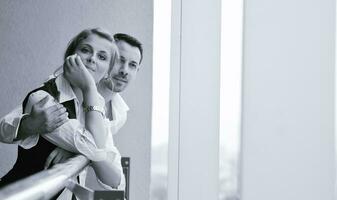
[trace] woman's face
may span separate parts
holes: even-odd
[[[96,83],[98,83],[104,76],[107,72],[109,68],[111,60],[112,55],[112,43],[106,39],[105,39],[94,34],[93,34],[91,35],[90,35],[85,39],[81,41],[75,50],[75,53],[80,56],[81,59],[83,63],[93,77]]]

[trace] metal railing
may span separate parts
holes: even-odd
[[[50,169],[46,170],[40,172],[23,179],[4,187],[0,191],[0,199],[3,200],[40,200],[49,199],[55,195],[69,184],[69,179],[76,176],[88,165],[89,161],[87,158],[79,154],[78,156],[71,158],[65,163],[57,164]]]
[[[78,199],[83,200],[93,200],[97,199],[104,200],[119,200],[128,199],[129,179],[129,172],[130,158],[126,157],[122,158],[123,171],[126,178],[126,192],[121,190],[103,191],[94,191],[78,184],[72,179],[78,175],[89,164],[89,160],[84,156],[78,155],[67,160],[66,162],[54,165],[51,169],[45,170],[13,183],[0,189],[0,200],[47,200],[53,197],[63,189],[66,188],[73,192]]]

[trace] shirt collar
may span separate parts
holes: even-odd
[[[119,111],[125,112],[129,110],[129,108],[119,93],[117,93],[113,95],[113,97],[111,101],[111,105]]]
[[[59,103],[62,103],[71,100],[76,99],[76,96],[69,82],[64,76],[65,75],[61,74],[60,75],[56,77],[55,82],[60,95],[59,96]]]

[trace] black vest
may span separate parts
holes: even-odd
[[[25,149],[19,146],[18,149],[18,155],[16,163],[13,167],[5,176],[1,178],[0,184],[0,188],[15,181],[16,181],[43,170],[44,168],[44,164],[46,160],[49,155],[56,147],[55,145],[47,141],[47,140],[40,136],[37,144],[33,147],[29,149]],[[23,112],[27,103],[30,94],[35,92],[39,90],[42,90],[47,92],[56,99],[60,96],[55,83],[55,79],[52,79],[47,82],[41,87],[34,90],[28,93],[22,104]],[[70,100],[62,103],[67,110],[69,119],[76,119],[76,114],[74,100]]]

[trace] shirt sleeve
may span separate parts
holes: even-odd
[[[17,138],[18,132],[22,118],[28,114],[22,114],[22,107],[18,106],[8,114],[2,118],[0,120],[0,141],[4,143],[15,144],[17,144],[26,149],[28,149],[36,145],[38,139],[37,135],[23,139],[24,140],[14,140]]]
[[[74,119],[69,119],[66,123],[61,126],[50,133],[42,135],[42,136],[52,143],[66,150],[84,155],[90,160],[95,161],[102,161],[108,159],[108,154],[115,155],[115,149],[108,148],[102,149],[97,147],[91,133],[85,129],[85,128],[78,120]]]
[[[105,184],[101,181],[100,181],[98,177],[96,175],[97,181],[100,185],[102,187],[107,190],[112,190],[116,189],[121,190],[125,190],[126,183],[125,178],[122,167],[121,162],[121,157],[120,153],[117,148],[114,144],[113,139],[111,134],[110,134],[107,139],[106,145],[110,150],[110,152],[115,152],[113,153],[109,153],[108,156],[109,161],[119,169],[121,179],[119,184],[117,188],[113,188],[110,186]]]
[[[13,111],[9,113],[0,120],[0,141],[6,143],[13,143],[14,139],[16,138],[17,132],[19,130],[17,130],[22,117],[22,108],[21,110],[19,106],[18,107],[13,110]]]
[[[69,119],[68,121],[50,133],[42,134],[42,136],[50,142],[64,149],[72,152],[81,154],[85,156],[90,160],[95,161],[100,161],[108,159],[108,154],[115,154],[115,149],[108,148],[102,149],[98,148],[95,143],[91,133],[85,129],[85,127],[76,119]],[[56,104],[52,99],[54,98],[48,93],[44,91],[38,91],[31,94],[28,100],[27,105],[25,109],[25,112],[29,113],[33,105],[40,100],[48,95],[50,96],[50,101],[46,103],[44,108],[47,108]]]
[[[17,136],[21,121],[22,117],[26,115],[27,114],[22,114],[22,108],[21,106],[17,106],[13,111],[7,114],[7,115],[0,119],[0,141],[6,143],[13,144],[11,143],[16,143],[24,147],[28,148],[31,146],[30,143],[30,139],[15,141],[15,139]]]

